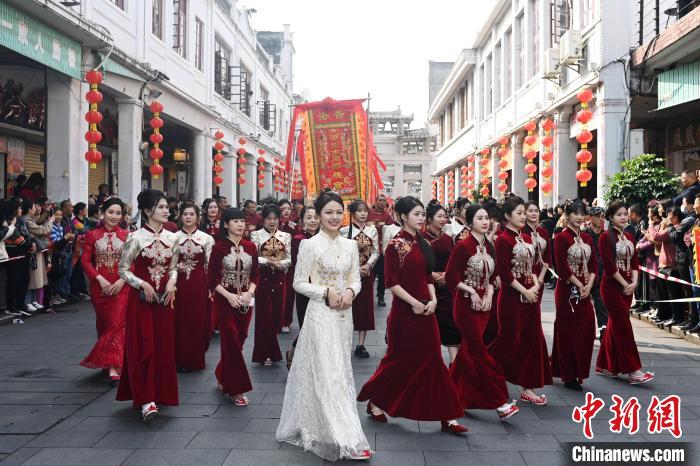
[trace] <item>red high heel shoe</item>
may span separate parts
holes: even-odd
[[[370,416],[373,421],[382,423],[386,423],[389,421],[384,413],[382,413],[378,415],[373,413],[371,408],[370,406],[371,402],[368,402],[367,407],[367,412]]]
[[[468,432],[468,428],[458,423],[453,424],[449,424],[448,421],[441,421],[441,431],[455,434],[459,434]]]

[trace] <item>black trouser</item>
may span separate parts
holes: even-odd
[[[683,292],[682,285],[678,283],[660,279],[657,279],[658,282],[659,300],[666,300],[679,299],[683,297]],[[659,316],[664,320],[672,319],[679,321],[684,320],[685,308],[682,303],[663,303],[659,303]],[[671,270],[665,269],[662,273],[676,278],[680,278],[680,273],[676,270]]]
[[[7,282],[6,263],[0,263],[0,309],[8,309],[6,297],[7,286]]]
[[[383,300],[385,293],[384,268],[384,257],[382,253],[378,259],[375,265],[373,270],[378,281],[377,286],[377,297]]]
[[[607,325],[608,317],[608,312],[604,304],[601,296],[600,287],[600,280],[595,280],[594,284],[591,290],[591,296],[593,301],[597,324],[598,328]]]
[[[26,309],[25,300],[29,284],[29,257],[23,257],[8,262],[6,267],[7,277],[7,289],[6,296],[8,309],[13,310],[22,310]]]
[[[87,295],[88,293],[85,276],[82,270],[82,265],[79,259],[73,267],[71,278],[70,288],[71,294],[76,295],[83,294]],[[70,267],[70,264],[67,265]]]

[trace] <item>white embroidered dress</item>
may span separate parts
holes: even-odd
[[[326,287],[341,292],[348,288],[352,289],[356,295],[360,292],[359,255],[355,241],[339,236],[334,239],[322,231],[313,237],[301,242],[296,267],[293,286],[296,291],[310,298],[303,327],[300,333],[291,369],[288,376],[281,418],[276,434],[277,440],[287,442],[311,451],[324,459],[333,461],[358,454],[371,448],[361,427],[356,404],[356,392],[351,361],[353,322],[351,309],[340,311],[331,309],[325,305],[323,297]]]

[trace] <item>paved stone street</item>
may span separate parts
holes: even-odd
[[[162,415],[149,425],[143,425],[128,403],[114,403],[115,390],[107,386],[100,371],[91,371],[77,365],[95,342],[94,315],[89,304],[76,306],[58,314],[33,317],[23,325],[0,326],[0,458],[4,464],[268,464],[321,464],[320,458],[275,440],[274,434],[280,413],[287,372],[282,363],[270,368],[249,364],[254,386],[249,407],[236,407],[217,392],[213,369],[219,357],[218,338],[214,338],[205,373],[179,374],[180,407],[162,409]],[[365,432],[377,454],[370,464],[430,465],[469,464],[538,465],[563,464],[562,443],[582,440],[581,426],[570,421],[572,406],[582,403],[585,394],[570,392],[558,384],[545,389],[551,406],[539,408],[521,404],[521,412],[505,424],[498,421],[493,411],[472,411],[462,420],[471,430],[464,438],[439,432],[439,423],[391,419],[387,425],[372,424],[361,414]],[[593,423],[597,441],[629,441],[674,440],[669,435],[611,435],[608,429],[610,394],[637,395],[642,406],[641,430],[646,430],[645,411],[652,394],[663,395],[674,393],[682,396],[683,439],[700,447],[700,347],[634,319],[633,323],[646,369],[655,371],[658,379],[646,386],[631,387],[624,381],[593,376],[584,385],[606,401],[606,407]],[[377,322],[383,325],[368,337],[370,360],[354,360],[356,383],[360,387],[372,372],[384,350],[384,324],[388,307],[377,312]],[[550,291],[544,302],[544,324],[550,350],[553,318],[553,299]],[[294,326],[292,333],[280,336],[281,348],[286,349],[297,331]],[[245,348],[249,361],[252,348],[252,331]],[[511,396],[517,396],[517,388],[511,387]]]

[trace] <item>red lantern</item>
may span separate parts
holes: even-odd
[[[555,125],[553,120],[549,118],[545,119],[542,125],[543,129],[546,131],[551,131],[554,127]]]
[[[91,130],[85,133],[85,137],[86,141],[90,144],[98,144],[102,139],[102,135],[99,131],[93,130]]]
[[[219,130],[217,130],[214,135],[214,138],[217,139],[223,139],[225,136],[223,132]]]
[[[258,162],[260,165],[264,165],[265,161],[266,160],[262,157],[260,157],[258,158]]]
[[[553,168],[550,166],[545,166],[541,171],[542,175],[545,177],[551,177],[553,174]]]
[[[246,140],[246,139],[242,137],[243,138],[240,138],[238,142],[239,142],[240,145],[245,145],[247,141]]]
[[[473,164],[475,161],[475,155],[472,154],[467,157],[467,161],[469,164]]]
[[[103,74],[99,71],[94,69],[89,71],[86,74],[86,80],[89,84],[94,85],[100,85],[103,79]]]
[[[240,156],[245,156],[246,154],[246,150],[242,147],[237,150],[237,154]]]
[[[508,154],[508,150],[505,148],[500,148],[498,151],[498,153],[499,157],[503,158],[504,157]]]
[[[465,166],[462,166],[461,169],[460,168],[462,174],[466,174],[468,170],[469,169]]]
[[[505,183],[499,183],[498,185],[498,189],[501,193],[505,193],[507,191],[508,187],[509,186]]]
[[[590,122],[592,120],[593,114],[590,110],[586,109],[582,109],[576,113],[576,118],[579,123],[586,124]]]
[[[499,173],[499,179],[504,180],[506,180],[509,176],[507,172],[503,171]]]
[[[163,135],[159,133],[152,133],[149,138],[152,144],[159,144],[163,142]]]
[[[156,113],[161,113],[163,110],[163,106],[160,102],[156,100],[151,103],[150,108],[151,112]]]
[[[533,131],[537,128],[537,124],[536,121],[532,120],[528,122],[527,122],[524,128],[527,131]]]
[[[536,136],[532,135],[529,135],[524,138],[524,142],[525,144],[530,146],[534,145],[537,141],[537,140]]]
[[[265,154],[266,153],[264,149],[263,150],[262,148],[258,150],[258,154],[261,156]]]
[[[585,149],[584,150],[580,150],[576,155],[576,161],[581,164],[585,164],[589,163],[592,159],[592,153]]]
[[[536,165],[532,163],[527,163],[524,168],[525,172],[529,174],[533,174],[537,171],[537,167]]]
[[[223,177],[219,175],[224,171],[222,164],[224,157],[221,151],[226,147],[222,141],[225,135],[222,131],[218,130],[214,134],[215,142],[213,146],[215,151],[213,158],[214,163],[212,169],[214,175],[213,176],[212,181],[219,187],[223,182]]]
[[[587,144],[591,142],[593,138],[592,132],[591,132],[586,129],[582,129],[576,137],[577,141],[581,144]]]
[[[259,183],[258,181],[258,187],[259,189],[263,189],[264,187],[264,182],[260,181]]]
[[[91,89],[91,90],[87,92],[85,96],[88,103],[93,104],[97,104],[102,102],[103,98],[103,97],[102,93],[95,89]]]
[[[97,104],[103,100],[103,95],[98,90],[98,85],[102,82],[103,76],[101,72],[93,69],[87,72],[85,77],[90,86],[90,90],[86,93],[85,97],[89,104],[89,110],[84,117],[88,123],[88,130],[85,134],[85,139],[88,143],[88,150],[85,155],[85,157],[89,164],[89,168],[96,168],[97,164],[102,160],[102,155],[97,149],[97,144],[102,141],[102,135],[97,126],[102,121],[103,117],[101,113],[97,111]]]
[[[244,185],[246,181],[244,177],[240,176],[237,181],[238,181],[239,184]]]
[[[547,162],[551,162],[553,158],[553,153],[550,151],[544,151],[540,156],[543,161]]]
[[[508,161],[506,160],[503,160],[499,161],[499,168],[503,170],[507,169],[508,165]]]
[[[89,149],[85,154],[85,160],[90,164],[91,168],[95,168],[96,164],[100,162],[102,159],[102,155],[100,151],[96,149]]]
[[[487,166],[489,163],[489,159],[487,158],[482,158],[481,160],[480,158],[479,164],[483,166]]]
[[[150,166],[150,170],[151,176],[152,174],[155,179],[158,179],[159,176],[163,174],[164,170],[162,166],[159,164],[155,164],[154,162],[154,164]]]
[[[502,146],[506,146],[510,140],[510,137],[505,136],[500,138],[499,142]]]
[[[214,165],[212,169],[213,171],[214,172],[218,174],[223,172],[224,169],[223,166],[216,164],[218,165]]]
[[[238,172],[241,176],[242,175],[246,173],[246,168],[243,166],[239,166],[238,168]]]
[[[216,141],[214,145],[215,150],[220,151],[222,151],[223,150],[225,146],[223,142],[219,141]]]
[[[487,198],[490,193],[490,191],[489,188],[487,186],[483,186],[480,191],[481,195]]]
[[[85,115],[85,119],[88,123],[93,124],[98,124],[102,121],[103,117],[101,113],[99,111],[95,110],[89,110]]]
[[[163,127],[163,123],[164,124],[162,119],[158,117],[155,117],[151,119],[149,123],[151,127],[155,129],[159,129]]]
[[[535,150],[529,149],[531,150],[526,151],[524,155],[526,159],[530,162],[531,162],[537,157],[537,153]]]
[[[550,194],[548,193],[551,192],[552,188],[552,184],[549,182],[544,182],[541,187],[542,191],[546,194]]]
[[[480,172],[482,176],[487,177],[489,173],[489,169],[487,168],[482,168]]]
[[[154,148],[150,150],[150,158],[154,160],[157,160],[161,159],[164,155],[163,151],[159,148]]]
[[[576,179],[582,184],[580,185],[586,187],[588,180],[589,182],[592,178],[592,173],[591,171],[587,169],[582,169],[584,170],[578,170],[576,173]]]
[[[487,157],[490,153],[490,149],[486,148],[485,148],[483,149],[482,149],[480,153],[481,153],[482,157]]]
[[[593,99],[593,93],[589,88],[585,88],[577,93],[577,98],[580,102],[584,102],[586,103]]]
[[[553,142],[553,138],[552,137],[547,135],[548,136],[544,136],[541,141],[543,146],[548,147],[552,146]]]
[[[224,181],[222,177],[220,176],[214,176],[213,178],[213,182],[217,185],[221,185],[223,182]],[[242,182],[241,184],[243,184]]]
[[[537,185],[537,181],[533,178],[527,178],[525,181],[525,185],[528,189],[531,192]]]

